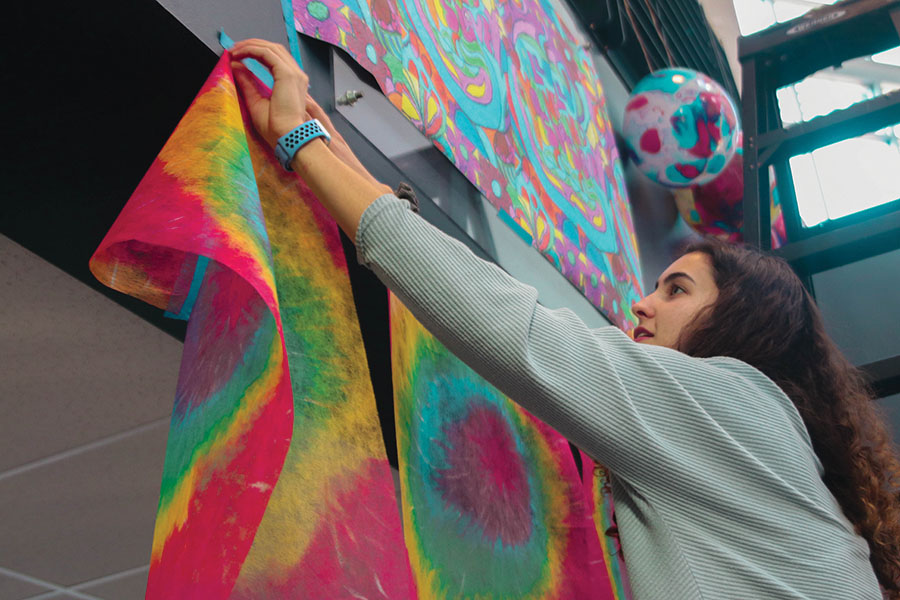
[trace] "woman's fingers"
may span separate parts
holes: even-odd
[[[251,39],[235,43],[231,51],[235,59],[251,58],[256,59],[270,70],[275,80],[295,79],[305,91],[308,84],[308,78],[284,46],[263,40]]]
[[[248,44],[238,48],[236,44],[231,54],[237,59],[252,58],[257,60],[269,69],[276,81],[293,78],[305,77],[296,65],[291,65],[292,61],[287,60],[277,52],[274,48],[266,46]]]
[[[312,96],[307,95],[306,102],[307,111],[310,117],[313,118],[318,119],[326,130],[331,136],[333,140],[342,141],[343,139],[335,128],[329,116],[319,104],[315,100]]]
[[[311,95],[307,94],[306,103],[307,111],[311,117],[318,119],[328,130],[332,129],[330,120],[324,110],[315,100]]]
[[[303,122],[306,114],[306,101],[308,86],[308,78],[283,46],[263,40],[249,39],[236,43],[231,51],[233,59],[239,60],[250,58],[257,60],[271,71],[274,79],[272,93],[266,104],[267,113],[264,123],[254,118],[254,123],[263,135],[270,140],[276,140]],[[246,96],[249,105],[252,97]]]

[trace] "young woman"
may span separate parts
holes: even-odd
[[[425,222],[367,173],[307,93],[307,78],[281,45],[249,39],[234,46],[234,59],[255,58],[271,69],[276,80],[270,97],[261,96],[244,67],[234,62],[235,75],[257,130],[271,144],[313,116],[323,121],[333,138],[329,148],[319,138],[299,148],[290,163],[357,246],[359,260],[371,268],[446,346],[497,387],[608,467],[617,508],[618,527],[636,600],[707,598],[877,599],[900,598],[900,463],[860,378],[825,335],[816,307],[786,263],[748,251],[710,242],[697,245],[663,272],[654,291],[632,308],[640,321],[633,340],[614,327],[590,329],[569,310],[549,310],[538,304],[536,290],[513,279]]]

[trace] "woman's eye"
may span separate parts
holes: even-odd
[[[677,285],[673,285],[670,291],[670,295],[675,295],[680,292],[683,293],[686,291],[684,289]]]

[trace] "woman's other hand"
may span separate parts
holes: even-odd
[[[306,107],[308,119],[318,119],[331,137],[329,148],[336,157],[372,184],[382,189],[383,193],[393,193],[392,189],[376,180],[360,162],[340,133],[336,129],[323,108],[309,95],[306,100]]]
[[[254,125],[257,131],[273,149],[279,138],[303,123],[307,120],[308,77],[301,69],[285,47],[279,44],[259,39],[248,39],[236,43],[231,50],[233,60],[231,64],[237,84],[244,98]],[[264,94],[252,74],[240,61],[247,58],[255,59],[269,69],[275,80],[270,96]]]

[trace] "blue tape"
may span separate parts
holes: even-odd
[[[274,84],[274,78],[266,67],[254,59],[248,58],[241,61],[265,86],[271,89]],[[221,29],[218,33],[218,40],[221,46],[226,50],[230,50],[234,45],[234,40]]]
[[[184,301],[180,310],[177,314],[167,311],[165,312],[165,316],[170,318],[182,320],[188,320],[198,296],[204,278],[205,272],[210,261],[209,257],[203,256],[198,256],[192,281],[188,294]]]
[[[529,246],[533,244],[533,237],[520,225],[504,210],[498,210],[498,215],[522,240],[526,242]]]
[[[292,5],[292,0],[281,0],[282,10],[290,52],[299,66],[303,69],[303,64],[300,52],[299,41],[295,23]]]

